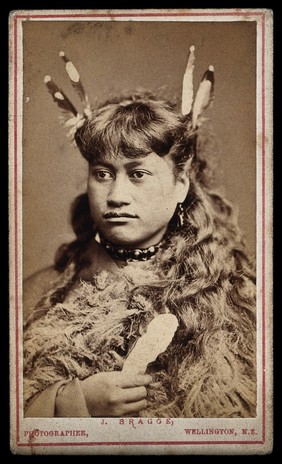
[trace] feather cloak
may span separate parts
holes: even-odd
[[[45,296],[27,321],[24,333],[24,401],[27,406],[36,393],[41,392],[54,383],[63,379],[70,381],[76,378],[82,380],[89,376],[99,372],[121,370],[126,357],[151,320],[158,314],[164,312],[164,308],[159,308],[142,294],[132,293],[132,289],[138,284],[157,279],[152,268],[141,268],[137,265],[128,272],[116,274],[105,270],[96,273],[91,281],[80,280],[74,291],[62,302],[53,303],[52,296],[55,290],[68,285],[74,276],[69,267],[59,278],[56,285]],[[168,349],[149,365],[147,371],[154,378],[148,389],[148,407],[138,414],[143,417],[249,417],[255,415],[255,387],[246,367],[237,362],[235,354],[230,357],[230,351],[226,343],[226,333],[220,330],[215,336],[215,348],[210,353],[208,363],[191,355],[193,351],[193,340],[188,341],[183,335],[184,328],[180,325]]]

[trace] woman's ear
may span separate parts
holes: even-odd
[[[179,173],[178,173],[176,181],[177,185],[177,190],[176,194],[177,198],[177,203],[183,203],[187,196],[189,189],[190,185],[189,174],[189,170],[184,169],[184,170]]]
[[[178,195],[177,202],[179,203],[183,203],[186,198],[189,191],[190,183],[190,168],[192,160],[188,159],[182,167],[181,171],[178,172],[176,181],[177,183],[177,197]]]
[[[171,168],[174,172],[175,178],[175,197],[176,203],[183,203],[188,193],[190,185],[189,174],[190,176],[190,168],[192,160],[190,157],[181,167],[181,169],[176,169],[175,162],[170,153],[162,158],[167,162],[168,162]]]

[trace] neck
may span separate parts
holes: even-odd
[[[123,261],[127,262],[134,261],[146,261],[152,259],[163,245],[165,240],[164,237],[161,241],[154,245],[152,245],[147,248],[134,248],[128,249],[121,246],[112,244],[105,239],[98,232],[96,239],[105,249],[112,258]]]

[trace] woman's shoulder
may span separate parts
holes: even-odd
[[[42,297],[53,285],[55,281],[56,281],[60,274],[53,266],[52,266],[41,269],[27,278],[23,282],[23,308],[24,320],[29,316],[30,312],[39,301]]]

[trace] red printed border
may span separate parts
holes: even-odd
[[[266,406],[265,349],[265,276],[265,171],[265,60],[265,13],[254,11],[244,11],[239,13],[235,12],[225,12],[203,13],[195,12],[187,13],[183,12],[167,13],[123,13],[67,14],[33,14],[15,15],[14,20],[14,137],[14,158],[13,162],[14,172],[14,223],[15,231],[14,235],[15,257],[14,277],[15,289],[15,318],[16,334],[15,338],[16,360],[16,436],[17,446],[42,446],[46,447],[53,446],[122,446],[127,445],[131,446],[142,445],[210,445],[241,444],[246,445],[261,444],[265,444],[266,424]],[[142,17],[234,17],[243,16],[254,18],[261,18],[262,22],[262,56],[261,60],[262,86],[261,90],[262,94],[262,170],[262,285],[262,441],[256,441],[168,441],[110,442],[93,442],[37,443],[20,443],[20,411],[19,384],[20,380],[19,373],[19,297],[18,293],[19,275],[18,266],[19,262],[18,237],[18,229],[19,225],[18,216],[18,200],[17,196],[18,182],[18,167],[17,163],[18,155],[18,137],[17,139],[18,123],[18,57],[17,53],[18,29],[18,20],[71,18],[97,18],[116,17],[121,18]]]
[[[244,11],[239,13],[235,12],[224,12],[204,13],[194,12],[186,13],[188,12],[160,13],[153,12],[149,13],[92,13],[86,13],[60,14],[56,13],[52,14],[33,14],[17,15],[14,19],[31,19],[64,18],[98,18],[115,17],[119,18],[142,17],[193,17],[219,17],[226,16],[224,17],[233,16],[260,17],[264,16],[264,13],[259,13],[256,11]]]

